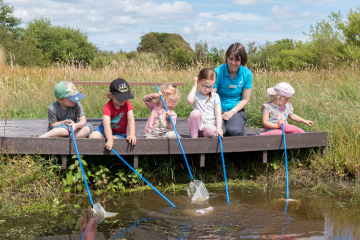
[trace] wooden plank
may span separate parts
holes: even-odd
[[[0,137],[0,151],[12,154],[43,154],[66,155],[75,155],[76,153],[72,140],[69,138],[41,138],[19,137]],[[125,139],[114,139],[114,150],[121,155],[150,155],[173,154],[183,154],[176,139],[138,139],[135,146],[130,145]],[[283,150],[283,144],[282,135],[271,135],[267,136],[249,136],[223,137],[223,152],[245,152],[258,151],[279,150]],[[287,134],[287,149],[318,147],[323,147],[327,146],[327,132],[310,132],[312,133],[292,134]],[[186,154],[195,154],[220,153],[220,150],[217,138],[182,138],[181,143]],[[113,153],[105,148],[105,139],[87,139],[79,138],[76,140],[80,154],[87,155],[110,155]]]
[[[108,86],[112,83],[110,82],[109,82],[91,81],[73,81],[75,82],[71,82],[75,85],[93,85],[91,86],[97,85],[104,86],[104,85]],[[136,86],[154,86],[155,84],[160,85],[161,85],[168,82],[128,82],[129,85]],[[174,86],[183,86],[186,84],[183,82],[169,82]]]
[[[7,120],[6,125],[4,121],[0,119],[0,136],[15,137],[28,137],[34,135],[41,135],[47,132],[48,123],[48,119],[13,119]],[[176,125],[177,132],[183,137],[189,137],[189,127],[187,119],[182,119],[178,118]],[[136,118],[135,123],[136,127],[135,128],[137,138],[144,138],[145,136],[144,130],[148,118]],[[262,129],[256,128],[257,129],[245,127],[246,135],[250,136],[262,132]],[[95,129],[103,120],[99,118],[87,118],[87,122],[93,125]]]

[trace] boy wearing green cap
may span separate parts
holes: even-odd
[[[80,102],[85,96],[78,91],[76,87],[73,83],[63,81],[56,84],[54,89],[54,93],[57,100],[48,107],[48,117],[49,123],[48,128],[48,132],[39,137],[69,137],[71,132],[70,126],[71,124],[76,138],[83,138],[88,137],[93,130],[92,125],[87,122],[82,106]]]

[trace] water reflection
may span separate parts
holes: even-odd
[[[283,194],[282,192],[267,192],[246,188],[232,188],[230,191],[231,203],[227,205],[225,190],[218,190],[210,189],[210,199],[203,202],[191,202],[187,194],[165,194],[167,198],[181,208],[173,208],[155,193],[151,191],[147,192],[127,194],[112,198],[103,204],[106,211],[119,212],[115,218],[106,218],[102,222],[98,215],[93,216],[87,206],[87,200],[82,204],[78,197],[73,199],[68,205],[69,210],[57,215],[44,215],[13,217],[4,218],[5,222],[0,225],[0,239],[40,239],[44,240],[71,239],[101,240],[120,239],[225,239],[329,239],[358,239],[360,220],[360,210],[358,206],[347,204],[344,199],[334,199],[322,196],[311,196],[308,191],[302,193],[298,191],[296,197],[299,201],[292,202],[278,201]],[[201,213],[195,211],[212,207],[214,210]],[[82,207],[78,209],[71,208],[75,203]],[[99,200],[103,200],[105,196],[98,196]]]

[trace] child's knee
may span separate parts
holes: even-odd
[[[197,110],[193,110],[190,114],[189,118],[193,119],[202,117],[202,116],[200,111],[196,109]]]
[[[97,131],[93,131],[89,136],[89,138],[103,138],[104,136],[103,137],[101,133]]]
[[[170,139],[176,139],[177,138],[175,132],[176,131],[170,131],[166,133],[164,137]]]
[[[213,125],[207,124],[209,125],[206,125],[203,129],[204,138],[205,137],[215,137],[216,135],[216,127]]]

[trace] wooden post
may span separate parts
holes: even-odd
[[[263,161],[263,163],[267,163],[267,159],[268,151],[262,151]]]
[[[67,169],[67,155],[61,155],[62,161],[62,169]]]
[[[327,152],[327,148],[325,145],[323,148],[322,146],[322,151],[323,157],[326,157]]]
[[[196,154],[194,157],[194,163],[200,167],[205,167],[205,154],[203,153],[201,154]]]

